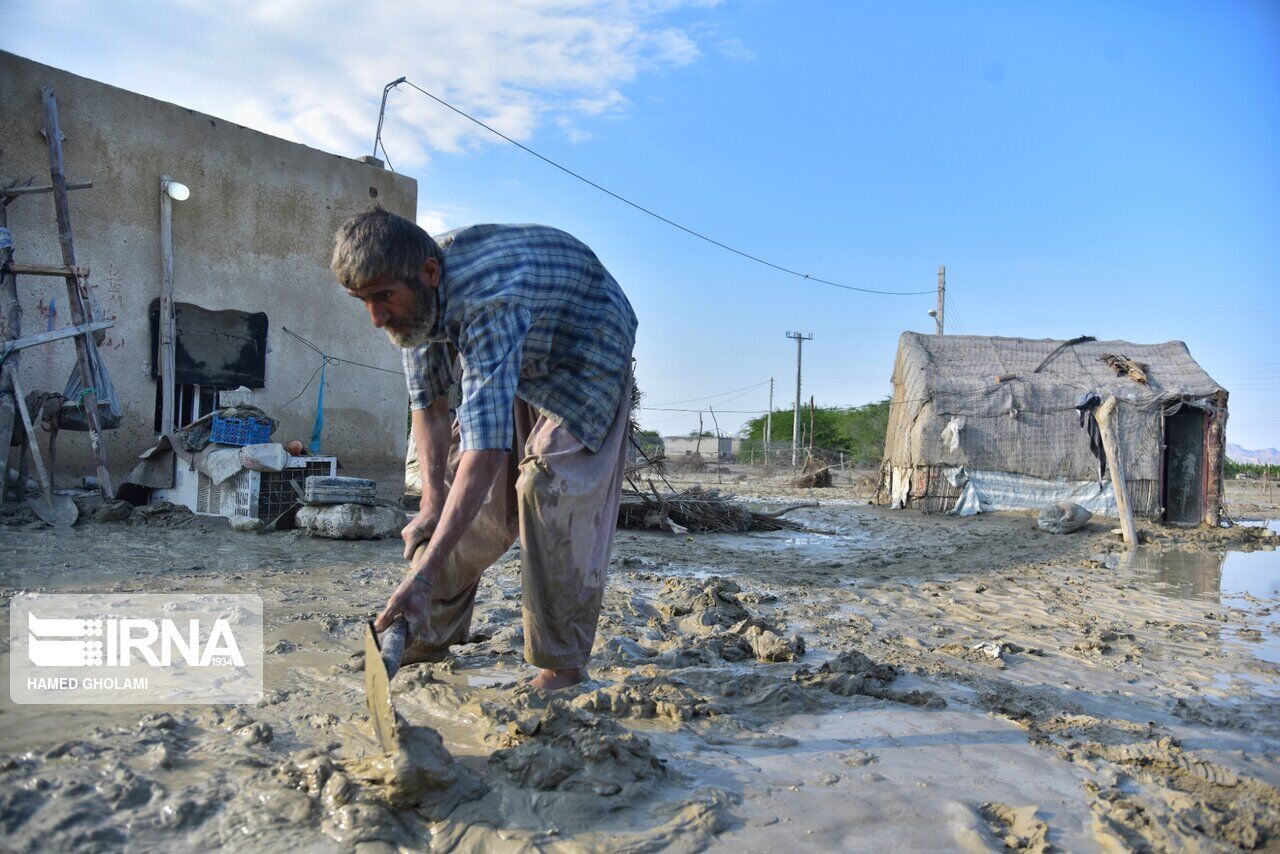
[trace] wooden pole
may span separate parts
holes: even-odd
[[[70,268],[58,265],[42,265],[15,263],[10,266],[15,275],[30,275],[60,277],[64,278],[70,276],[85,278],[89,276],[91,270],[87,267],[80,267]]]
[[[45,130],[49,153],[51,184],[55,207],[63,264],[70,269],[76,267],[73,241],[56,99],[52,87],[44,87],[42,94],[45,110]],[[75,337],[77,364],[84,392],[81,402],[85,411],[91,446],[97,461],[97,474],[102,496],[107,500],[114,497],[98,415],[98,399],[93,383],[89,349],[96,346],[90,335]],[[66,278],[69,307],[74,325],[82,325],[97,318],[87,317],[78,277],[69,274]]]
[[[49,187],[18,187],[8,188],[0,192],[0,196],[8,197],[16,197],[24,195],[30,195],[52,193],[55,189],[51,186]],[[66,182],[65,189],[69,191],[93,188],[93,181],[87,181],[85,182]]]
[[[773,392],[774,394],[774,378],[771,377],[769,383],[769,403],[765,426],[764,439],[764,457],[767,466],[772,436]]]
[[[1228,393],[1222,389],[1212,399],[1213,406],[1206,414],[1205,473],[1205,482],[1203,492],[1205,503],[1201,522],[1216,528],[1221,524],[1225,494],[1225,445]]]
[[[1126,472],[1113,419],[1118,402],[1114,396],[1109,396],[1098,409],[1095,417],[1100,428],[1103,445],[1115,495],[1124,542],[1131,546],[1136,545],[1138,541],[1137,533],[1128,493]]]
[[[19,353],[8,353],[0,370],[0,505],[7,499],[8,490],[10,445],[17,412],[13,381],[18,365]],[[16,276],[7,267],[0,277],[0,335],[7,341],[16,340],[21,333],[21,306],[17,295]],[[0,265],[9,263],[13,257],[12,245],[7,245],[0,253]],[[0,200],[0,229],[7,229],[7,205]]]
[[[0,348],[0,358],[12,352],[100,330],[110,328],[115,325],[113,320],[102,320],[82,325],[57,329],[23,338],[6,340]]]
[[[38,441],[25,401],[19,380],[15,374],[13,378],[13,392],[19,413],[21,417],[25,435],[30,448],[32,458],[34,462],[42,494],[48,507],[53,508],[53,485],[49,475],[44,466],[38,445]],[[18,486],[20,495],[25,492],[25,483]]]
[[[160,180],[160,235],[162,266],[162,287],[160,299],[158,326],[160,375],[162,397],[161,434],[168,435],[173,429],[175,387],[175,329],[173,295],[172,201],[168,193],[169,176],[162,176]]]
[[[811,396],[810,403],[809,445],[808,450],[811,458],[814,447],[814,427],[815,423],[814,420],[815,408],[813,395]]]
[[[716,451],[715,455],[717,476],[717,482],[722,484],[722,467],[720,463],[722,459],[720,451],[720,443],[721,435],[718,426],[718,420],[715,416],[713,407],[709,407],[709,412],[713,420],[716,439]]]

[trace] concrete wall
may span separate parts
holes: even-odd
[[[662,437],[665,455],[670,458],[676,458],[695,453],[695,449],[699,449],[699,453],[705,458],[710,458],[719,453],[719,458],[725,460],[735,459],[741,444],[741,440],[733,437],[704,437],[700,440],[695,437]]]
[[[0,180],[34,178],[34,185],[49,184],[47,149],[42,134],[41,87],[52,84],[58,101],[68,181],[93,180],[94,188],[70,193],[77,264],[90,266],[104,313],[117,321],[100,349],[124,407],[124,424],[106,434],[112,473],[118,482],[131,469],[136,455],[154,442],[155,383],[151,376],[148,306],[160,293],[159,180],[163,173],[191,187],[190,199],[173,204],[175,300],[214,310],[264,311],[269,318],[266,384],[255,401],[281,422],[275,438],[308,440],[314,415],[316,384],[294,401],[320,363],[318,355],[282,331],[283,325],[316,343],[324,352],[394,371],[395,375],[337,363],[328,365],[322,452],[338,456],[348,474],[396,468],[404,452],[407,398],[397,350],[369,322],[363,308],[343,292],[327,267],[333,233],[345,218],[376,200],[389,210],[414,218],[418,186],[412,178],[283,140],[212,117],[0,52]],[[8,205],[16,262],[61,264],[52,196],[25,196]],[[70,324],[63,279],[19,276],[23,335]],[[62,390],[74,363],[74,347],[69,341],[24,350],[19,374],[26,389]],[[91,472],[88,436],[64,431],[59,437],[58,468],[63,483]],[[374,116],[351,117],[372,123]]]

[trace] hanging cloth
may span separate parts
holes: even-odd
[[[323,359],[320,371],[320,379],[313,427],[308,448],[311,454],[316,455],[320,453],[323,424],[323,407],[326,373],[326,369],[329,358],[322,354]]]
[[[1080,426],[1087,431],[1089,436],[1090,450],[1097,460],[1099,482],[1105,481],[1107,474],[1107,467],[1105,451],[1102,444],[1101,431],[1095,416],[1095,411],[1102,402],[1100,396],[1094,392],[1087,392],[1079,398],[1074,408],[1078,410]]]

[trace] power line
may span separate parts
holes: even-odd
[[[709,412],[707,408],[700,409],[674,408],[656,407],[641,407],[645,411],[656,411],[671,412],[694,413]],[[763,414],[768,410],[725,410],[715,410],[719,414]]]
[[[664,406],[673,404],[693,402],[731,395],[737,392],[742,392],[749,391],[767,384],[768,380],[748,386],[719,393],[693,398],[664,402],[658,406]],[[641,408],[655,408],[657,407],[643,406]]]
[[[631,207],[690,235],[732,253],[772,269],[810,281],[856,292],[884,295],[916,295],[933,294],[934,290],[922,291],[894,291],[865,288],[844,284],[803,273],[736,248],[679,223],[615,192],[541,154],[412,82],[403,79],[405,84],[430,98],[448,109],[553,167]]]

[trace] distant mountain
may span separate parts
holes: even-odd
[[[1250,450],[1228,442],[1226,449],[1228,458],[1237,463],[1275,465],[1280,464],[1280,450],[1273,448]]]

